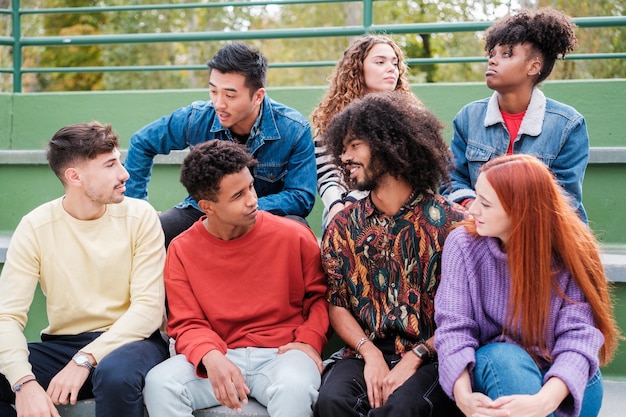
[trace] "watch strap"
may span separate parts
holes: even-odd
[[[416,346],[412,348],[413,353],[420,359],[425,363],[429,363],[431,358],[430,351],[423,343],[421,343]]]

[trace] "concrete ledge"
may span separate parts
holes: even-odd
[[[615,282],[626,282],[626,245],[612,245],[608,244],[603,246],[601,256],[602,263],[605,269],[605,273],[608,281]]]
[[[269,417],[266,408],[251,398],[249,403],[244,405],[242,414],[223,406],[209,408],[207,409],[197,410],[192,414],[196,417],[226,417],[230,416],[251,417]],[[91,399],[79,401],[76,405],[56,406],[62,417],[91,417],[95,416],[95,401]],[[147,410],[143,416],[148,417]]]
[[[10,239],[10,235],[8,234],[0,234],[0,263],[4,263],[6,259],[6,253],[9,245]]]
[[[0,150],[0,164],[7,165],[47,165],[46,155],[44,150]],[[589,164],[622,164],[626,163],[626,147],[590,147]],[[173,151],[167,155],[157,155],[155,158],[155,164],[160,165],[180,165],[189,150]],[[127,153],[127,149],[121,149],[122,159],[124,159]]]
[[[0,165],[47,165],[46,152],[43,150],[0,150]],[[155,164],[160,165],[178,165],[182,164],[184,158],[190,150],[183,150],[181,151],[173,151],[167,155],[157,155],[154,160]],[[122,156],[122,160],[125,159],[127,153],[127,149],[122,149],[121,152]],[[624,158],[626,162],[626,148],[625,147]]]
[[[626,390],[626,381],[604,379],[604,396],[602,406],[599,417],[622,417],[626,406],[626,396],[623,395]],[[226,417],[230,416],[251,417],[270,417],[266,409],[255,401],[251,400],[249,404],[244,407],[244,411],[240,414],[225,407],[216,407],[208,409],[198,410],[194,412],[194,417]],[[62,417],[91,417],[95,415],[95,404],[93,400],[84,400],[73,406],[57,406]],[[148,417],[147,412],[144,417]]]

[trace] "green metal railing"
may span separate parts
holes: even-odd
[[[0,73],[12,74],[14,92],[22,92],[22,75],[29,73],[160,71],[197,70],[207,69],[205,65],[166,65],[132,66],[62,67],[47,68],[37,67],[23,67],[23,48],[41,46],[96,45],[129,43],[154,43],[264,39],[328,37],[339,36],[359,36],[371,33],[406,34],[426,34],[482,31],[492,24],[488,21],[464,22],[446,22],[378,25],[373,23],[374,0],[306,0],[242,1],[183,4],[84,7],[23,10],[20,6],[20,0],[12,0],[12,9],[0,9],[0,14],[10,14],[12,22],[12,36],[0,36],[0,46],[12,46],[13,68],[0,68]],[[324,27],[289,29],[252,30],[239,32],[229,31],[215,31],[199,32],[65,36],[23,37],[21,19],[24,15],[61,13],[114,12],[153,10],[193,9],[297,4],[344,3],[350,2],[362,3],[362,25],[358,26]],[[606,16],[573,18],[577,26],[583,28],[614,27],[626,26],[626,16]],[[443,63],[467,63],[482,62],[486,60],[484,56],[468,57],[420,58],[406,58],[407,65],[427,65]],[[336,61],[304,61],[275,63],[269,65],[273,68],[319,67],[335,65]],[[572,54],[567,56],[567,60],[604,59],[626,59],[626,52],[612,53]]]

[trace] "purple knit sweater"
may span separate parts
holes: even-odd
[[[443,250],[441,282],[435,298],[435,319],[438,327],[435,334],[435,343],[439,356],[440,383],[446,393],[453,399],[453,385],[462,372],[469,366],[470,375],[474,365],[476,349],[488,343],[504,341],[519,344],[514,338],[502,338],[502,328],[505,319],[510,288],[510,280],[506,254],[500,248],[496,238],[470,236],[464,227],[459,227],[448,235]],[[561,379],[567,386],[571,394],[558,408],[556,414],[566,417],[574,417],[579,415],[584,392],[588,381],[598,369],[598,352],[604,341],[603,335],[594,325],[591,309],[584,296],[569,274],[564,270],[557,278],[567,297],[575,302],[568,302],[557,296],[552,297],[548,321],[549,331],[547,342],[554,362],[541,365],[549,369],[545,375],[544,382],[553,376]]]

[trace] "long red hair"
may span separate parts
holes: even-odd
[[[610,292],[599,253],[599,244],[585,223],[581,221],[572,205],[548,168],[535,157],[522,154],[499,156],[486,163],[481,171],[495,191],[502,206],[511,219],[511,228],[505,248],[511,275],[511,292],[509,302],[509,322],[507,331],[513,333],[513,329],[520,329],[521,344],[532,353],[531,347],[538,347],[544,359],[550,359],[546,342],[550,297],[552,291],[565,298],[562,289],[557,286],[554,267],[566,268],[584,294],[592,309],[595,324],[606,339],[599,354],[602,366],[612,359],[621,336],[613,314]],[[472,223],[466,224],[471,233],[477,233]]]

